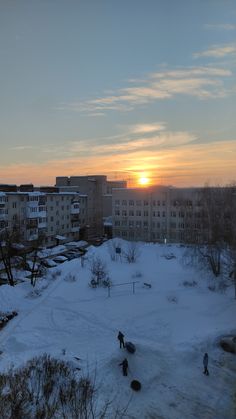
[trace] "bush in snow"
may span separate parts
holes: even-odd
[[[54,280],[58,278],[61,274],[61,270],[58,269],[54,271],[51,273],[51,277],[53,281]]]
[[[75,371],[68,364],[63,361],[52,358],[46,354],[38,358],[34,358],[27,363],[24,367],[16,370],[11,369],[8,373],[0,375],[0,407],[1,415],[4,419],[41,418],[47,419],[52,418],[85,418],[92,417],[93,410],[93,406],[90,405],[94,394],[94,387],[88,378],[81,378],[77,380]]]
[[[132,278],[142,278],[143,276],[142,272],[140,271],[136,271],[133,275],[132,273]]]
[[[112,261],[116,261],[120,256],[121,248],[121,243],[117,240],[109,240],[107,244],[109,254]]]
[[[127,263],[134,263],[137,261],[141,254],[140,249],[137,243],[135,242],[129,242],[126,247],[122,252],[122,254]]]
[[[177,297],[173,295],[169,295],[168,297],[167,295],[167,300],[172,303],[178,303],[178,298]]]
[[[77,280],[76,276],[70,273],[66,275],[64,279],[65,281],[70,282],[75,282]]]
[[[195,280],[191,281],[186,280],[181,283],[186,287],[193,287],[197,286],[197,282]]]
[[[91,279],[90,285],[93,287],[100,286],[102,286],[104,281],[107,281],[108,279],[108,273],[107,269],[106,264],[100,257],[94,257],[91,261],[90,263]]]
[[[99,404],[99,411],[97,401],[98,397],[96,393],[95,380],[91,380],[89,376],[82,376],[78,378],[76,369],[73,369],[70,364],[58,359],[53,358],[46,354],[40,357],[36,357],[31,360],[24,366],[18,369],[11,368],[8,372],[0,374],[0,417],[6,419],[49,419],[56,418],[65,419],[69,418],[74,419],[88,419],[92,418],[103,419],[107,417],[119,418],[123,417],[127,407],[121,411],[119,410],[108,401]]]

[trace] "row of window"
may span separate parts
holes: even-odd
[[[149,212],[148,210],[144,210],[144,211],[139,210],[133,211],[135,210],[128,210],[130,211],[117,209],[115,211],[115,216],[142,216],[147,217],[149,216]],[[151,214],[155,217],[164,217],[166,216],[166,212],[164,211],[155,211]]]
[[[153,206],[164,206],[166,205],[166,201],[156,200],[158,201],[154,200],[151,202],[150,202],[147,200],[115,200],[115,204],[116,206],[120,205],[127,206],[127,205],[132,206],[136,205],[139,206],[148,206],[152,203]]]
[[[124,230],[120,231],[117,231],[118,236],[125,238],[131,238],[129,239],[139,238],[139,233],[134,231],[129,231]],[[165,233],[163,232],[152,232],[151,237],[151,239],[156,240],[163,240],[165,237]]]

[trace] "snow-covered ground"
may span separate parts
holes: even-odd
[[[75,366],[81,367],[81,373],[89,371],[92,377],[95,371],[100,400],[113,400],[115,405],[122,407],[128,406],[127,411],[131,418],[139,419],[148,418],[181,419],[197,418],[202,419],[232,419],[236,417],[236,356],[222,351],[218,345],[219,336],[235,332],[236,306],[233,289],[229,287],[224,294],[210,291],[208,287],[211,280],[201,273],[189,268],[184,268],[181,259],[184,249],[177,246],[146,244],[139,244],[140,256],[136,263],[129,264],[121,260],[112,261],[109,254],[108,242],[99,247],[90,247],[83,268],[80,259],[74,259],[49,270],[45,279],[38,281],[34,290],[30,285],[29,280],[21,283],[14,288],[6,285],[0,287],[0,311],[16,310],[19,314],[0,331],[0,370],[4,371],[12,365],[19,366],[32,357],[46,352],[50,354],[73,362]],[[111,288],[110,298],[106,288],[92,288],[88,286],[91,276],[88,264],[94,254],[105,260],[113,285],[136,281],[134,294],[132,284],[121,285]],[[126,340],[134,343],[136,347],[136,354],[130,354],[124,349],[120,349],[117,337],[119,329],[123,332]],[[206,351],[209,355],[209,377],[203,374],[202,358]],[[119,364],[126,357],[129,361],[128,377],[123,377]],[[134,392],[130,387],[130,383],[135,378],[143,384],[140,392]],[[195,286],[184,286],[183,281],[196,282]],[[172,253],[177,257],[168,259],[164,256]],[[127,246],[126,242],[119,240],[122,249]],[[52,273],[61,270],[61,276]],[[152,284],[150,289],[144,283]],[[77,362],[75,356],[82,359]]]

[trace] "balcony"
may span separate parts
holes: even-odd
[[[41,218],[46,218],[47,214],[46,206],[40,206],[39,204],[38,211],[39,209],[38,213],[38,217]]]
[[[39,210],[38,206],[27,206],[26,215],[27,218],[34,219],[39,217]]]
[[[1,207],[0,212],[0,220],[4,220],[7,219],[8,215],[7,210],[6,209],[2,209]]]
[[[80,207],[79,202],[75,202],[71,204],[71,214],[79,214],[80,212]]]
[[[39,217],[38,226],[39,230],[40,229],[44,228],[44,230],[47,226],[46,218],[45,220],[41,220]]]
[[[73,232],[79,232],[80,230],[80,225],[78,223],[74,223],[73,225],[72,223],[71,230]]]

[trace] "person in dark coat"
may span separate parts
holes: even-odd
[[[125,347],[124,339],[124,335],[120,330],[117,337],[120,343],[120,348]]]
[[[123,375],[126,376],[127,376],[128,368],[128,362],[126,358],[118,365],[122,366]]]
[[[209,375],[208,366],[208,355],[209,354],[205,353],[203,359],[204,372],[203,372],[205,375]]]

